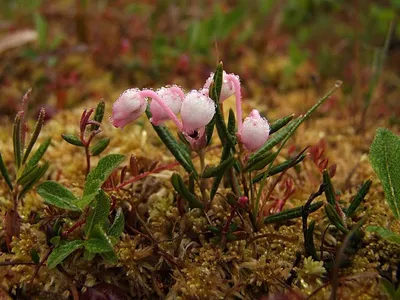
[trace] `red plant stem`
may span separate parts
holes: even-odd
[[[37,264],[33,262],[17,261],[6,261],[4,262],[0,262],[0,266],[6,266],[23,265],[35,265]]]
[[[81,220],[74,224],[72,227],[65,231],[63,233],[64,236],[68,236],[70,233],[74,231],[81,226],[86,223],[86,219],[82,219],[84,220]]]
[[[222,230],[222,233],[225,234],[228,232],[229,228],[230,225],[234,217],[237,210],[237,207],[232,207],[231,212]]]
[[[85,145],[85,149],[86,161],[86,177],[89,174],[91,166],[90,163],[90,154],[88,145]]]
[[[179,165],[179,162],[175,162],[167,165],[164,165],[154,169],[155,170],[145,172],[139,175],[134,177],[131,179],[120,184],[114,188],[108,189],[104,189],[108,191],[118,190],[125,186],[135,182],[139,180],[148,176],[148,175],[160,172],[164,170],[171,169],[176,166]]]
[[[51,248],[47,253],[43,259],[38,263],[40,264],[37,264],[35,271],[29,283],[31,285],[39,272],[40,269],[43,265],[50,255],[52,253],[53,249]]]

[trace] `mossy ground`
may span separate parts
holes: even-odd
[[[117,192],[118,205],[129,211],[137,210],[150,232],[159,243],[159,247],[179,262],[179,268],[166,262],[149,241],[134,232],[125,231],[121,240],[116,246],[119,259],[117,266],[108,265],[97,259],[90,263],[83,260],[79,252],[66,260],[63,267],[66,273],[42,267],[34,281],[30,282],[36,266],[14,266],[0,267],[1,287],[4,293],[20,288],[50,298],[57,296],[70,297],[74,280],[89,286],[99,282],[107,282],[115,284],[132,296],[148,298],[159,297],[191,299],[250,298],[281,293],[285,290],[285,282],[290,275],[297,253],[303,253],[303,239],[300,219],[277,225],[264,225],[257,234],[266,234],[266,238],[259,239],[250,245],[244,240],[228,242],[225,250],[211,243],[207,234],[207,221],[199,211],[194,210],[183,216],[179,213],[169,180],[172,170],[168,170],[154,176],[150,176],[135,184],[130,191]],[[320,113],[300,127],[288,146],[294,145],[298,149],[315,144],[322,139],[325,143],[325,156],[338,167],[332,183],[341,194],[340,200],[348,204],[360,184],[370,177],[373,181],[372,188],[358,212],[356,219],[367,216],[367,225],[378,225],[390,228],[400,234],[399,222],[395,221],[385,202],[381,186],[370,166],[367,155],[369,145],[373,137],[375,127],[386,125],[380,120],[360,133],[356,133],[354,122],[344,106],[338,106],[339,110]],[[367,232],[363,239],[363,247],[348,255],[351,264],[340,271],[341,282],[339,293],[341,297],[350,299],[382,299],[386,297],[376,277],[377,269],[396,270],[400,260],[398,247]],[[46,177],[59,182],[79,194],[84,184],[85,159],[83,151],[65,143],[61,137],[61,133],[75,133],[82,109],[96,105],[92,99],[72,109],[58,112],[45,126],[41,138],[52,136],[53,142],[45,157],[52,163]],[[42,257],[49,250],[44,233],[40,227],[46,218],[55,214],[54,209],[49,211],[39,196],[32,190],[18,208],[22,218],[21,236],[13,240],[11,253],[1,253],[0,261],[13,260],[30,261],[30,249],[35,248]],[[105,120],[102,134],[113,138],[107,152],[113,153],[132,154],[145,161],[173,162],[172,157],[160,142],[146,120],[140,120],[121,131],[114,128]],[[305,111],[317,98],[315,90],[298,88],[289,93],[274,95],[276,106],[271,109],[261,93],[245,101],[245,110],[255,106],[272,118]],[[301,164],[299,172],[289,171],[297,190],[287,203],[285,209],[304,204],[309,195],[317,190],[322,177],[309,158]],[[316,263],[303,258],[296,268],[298,276],[290,289],[304,296],[308,295],[325,283],[324,276],[329,272]],[[11,122],[3,120],[0,138],[4,160],[11,166],[12,159]],[[210,219],[217,225],[222,224],[228,215],[229,205],[220,197],[216,197],[209,212]],[[310,216],[316,221],[315,244],[318,252],[327,222],[323,209]],[[333,255],[344,236],[328,234],[324,237],[330,250],[323,255]],[[0,181],[2,215],[11,204],[5,182]],[[106,115],[110,115],[111,104],[120,91],[113,90],[111,83],[106,99]],[[207,152],[206,163],[210,164],[217,163],[219,147]],[[330,284],[316,294],[315,298],[326,299],[330,293]],[[42,221],[36,224],[30,224],[31,213],[38,213]],[[233,99],[228,99],[223,108],[227,109],[233,104]],[[79,237],[79,229],[70,238]],[[284,151],[280,161],[288,154]],[[4,237],[4,224],[0,235]]]

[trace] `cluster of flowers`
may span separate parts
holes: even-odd
[[[206,146],[206,140],[205,127],[213,118],[216,111],[216,107],[214,102],[209,96],[209,91],[213,78],[214,74],[212,73],[201,90],[193,90],[185,94],[179,86],[163,87],[156,91],[149,90],[129,89],[123,92],[113,105],[113,110],[111,120],[114,126],[121,128],[140,117],[145,112],[147,105],[147,98],[151,98],[150,109],[152,116],[151,121],[153,125],[157,126],[161,125],[168,120],[172,120],[190,144],[193,150],[198,150]],[[261,117],[257,109],[252,110],[249,116],[242,122],[241,90],[239,77],[233,74],[227,74],[224,70],[223,75],[223,82],[219,101],[222,102],[234,94],[236,98],[237,135],[239,140],[248,151],[257,151],[265,142],[268,138],[270,129],[268,122],[265,118]],[[181,120],[179,120],[177,116],[180,112]]]

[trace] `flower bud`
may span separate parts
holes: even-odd
[[[181,112],[181,117],[183,125],[183,131],[190,135],[199,129],[206,126],[212,119],[215,113],[215,105],[212,99],[198,91],[193,90],[187,94],[185,98],[182,103]]]
[[[268,122],[265,118],[261,117],[257,110],[252,110],[249,117],[245,118],[241,132],[239,132],[239,136],[240,140],[249,151],[255,151],[262,147],[262,146],[267,140],[269,135],[270,129]]]
[[[176,86],[172,86],[174,87],[168,88],[163,87],[156,92],[159,97],[164,101],[176,116],[180,111],[184,94],[180,88]],[[150,111],[152,115],[151,121],[153,125],[159,125],[166,121],[170,119],[165,109],[160,106],[156,101],[151,101],[150,106]]]
[[[223,80],[221,90],[220,98],[220,102],[222,102],[234,94],[235,92],[234,86],[231,80],[228,79],[228,75],[224,70],[223,73]],[[214,73],[211,73],[204,86],[204,89],[209,90],[212,80],[213,82]]]
[[[146,109],[147,104],[147,100],[140,95],[140,91],[137,89],[128,89],[121,94],[114,104],[112,110],[112,115],[110,119],[113,125],[113,126],[122,128],[131,122],[139,118]]]

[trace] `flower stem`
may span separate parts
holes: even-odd
[[[240,82],[237,76],[233,75],[234,74],[231,74],[227,75],[227,80],[231,81],[231,82],[233,85],[235,90],[236,108],[237,128],[239,134],[242,130],[242,112],[241,93],[241,87]]]
[[[151,98],[159,104],[165,111],[171,120],[175,123],[178,128],[179,132],[183,130],[183,125],[181,122],[169,107],[165,102],[165,101],[158,96],[154,91],[148,90],[144,90],[140,92],[140,95],[143,97],[147,97]]]

